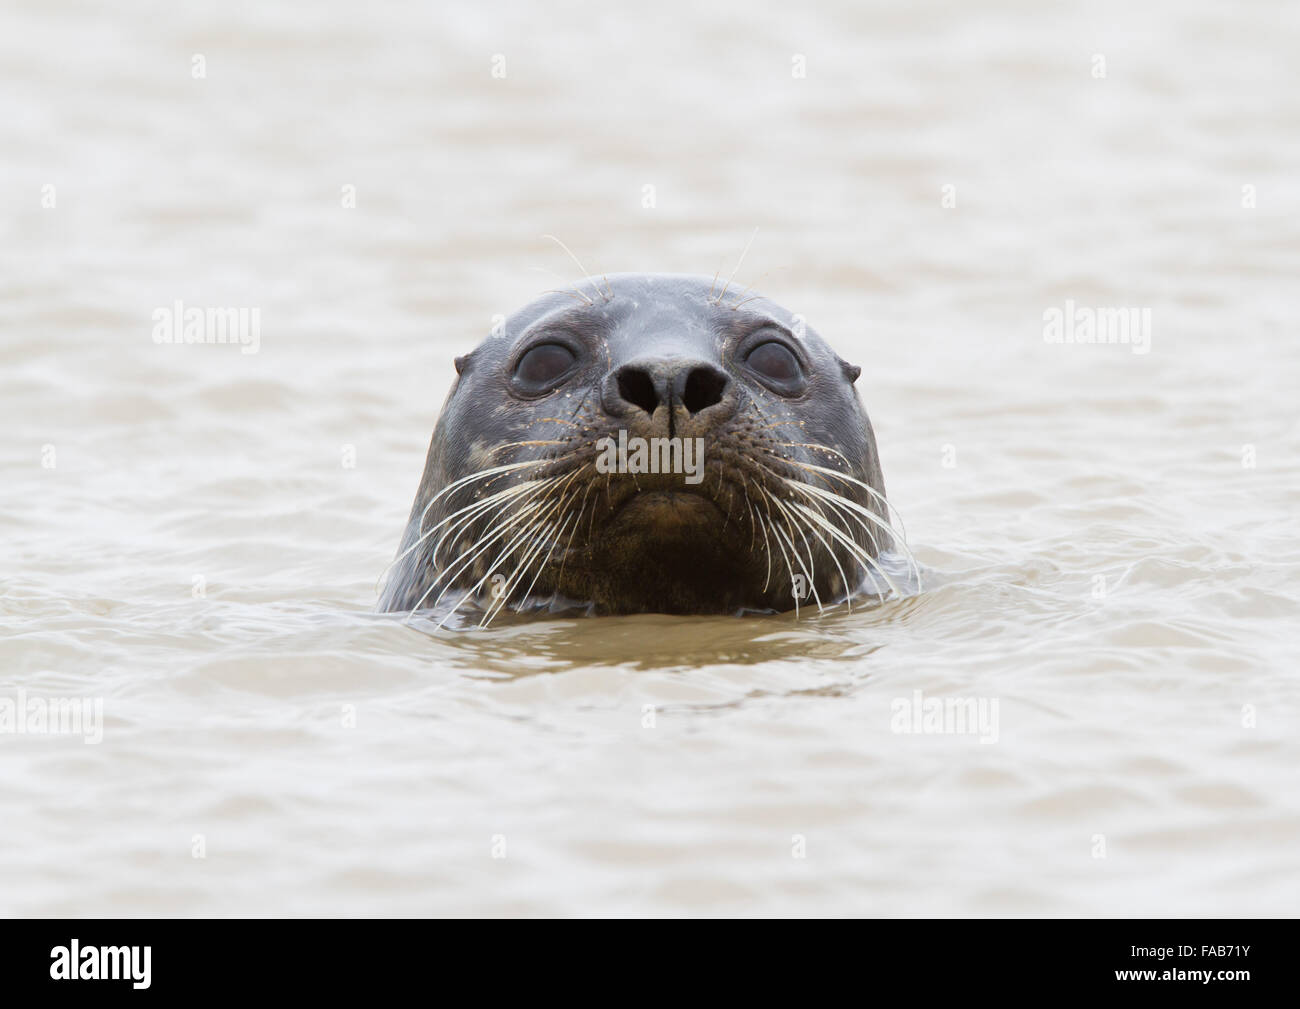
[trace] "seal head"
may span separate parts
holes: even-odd
[[[579,605],[601,614],[648,612],[690,614],[780,611],[881,592],[888,580],[877,559],[894,542],[873,431],[853,384],[861,370],[844,362],[801,318],[760,296],[722,297],[708,277],[624,274],[549,293],[508,318],[502,331],[456,362],[458,375],[436,425],[410,519],[381,597],[380,610],[398,611],[478,604],[485,624],[504,607],[521,610]]]

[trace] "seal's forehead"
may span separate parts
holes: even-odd
[[[708,276],[634,273],[593,276],[579,281],[567,289],[548,292],[507,318],[501,338],[505,346],[540,330],[553,327],[608,336],[619,332],[631,334],[653,332],[714,333],[752,329],[765,323],[773,323],[800,338],[810,337],[816,343],[821,341],[800,315],[739,284]]]

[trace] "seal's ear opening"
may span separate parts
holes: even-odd
[[[859,377],[862,370],[860,366],[852,365],[845,362],[841,361],[842,370],[850,384],[854,383]]]

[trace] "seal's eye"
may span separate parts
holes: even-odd
[[[514,374],[514,382],[524,392],[534,394],[546,392],[570,371],[576,361],[576,355],[567,347],[558,343],[544,343],[530,348],[517,362]]]
[[[766,341],[753,348],[746,357],[746,364],[778,391],[790,395],[794,395],[801,391],[804,383],[803,370],[797,357],[785,344],[777,341]]]

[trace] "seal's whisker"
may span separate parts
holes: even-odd
[[[580,526],[582,515],[586,507],[587,499],[594,486],[594,482],[588,481],[577,513],[577,517],[563,556],[555,584],[562,584],[564,569],[572,549],[573,540]],[[593,506],[593,521],[595,511]]]
[[[551,515],[559,509],[562,513],[570,498],[564,492],[577,474],[575,470],[554,500],[543,500],[537,507],[545,510],[528,524],[522,535],[531,543],[504,585],[494,591],[494,599],[479,626],[485,627],[500,609],[508,603],[510,595],[516,585],[525,577],[532,560],[546,544],[549,538],[552,551],[556,541],[550,536],[555,528]],[[488,574],[513,551],[513,547],[499,554]],[[471,595],[477,591],[478,586],[471,590]]]
[[[810,497],[819,497],[841,512],[847,507],[856,510],[859,506],[854,502],[828,491],[797,481],[786,481],[790,486],[798,492]],[[873,557],[854,539],[846,536],[836,527],[832,534],[847,547],[862,557],[878,572],[892,591],[901,597],[902,593],[881,566],[877,557]],[[847,516],[852,518],[862,526],[878,556],[880,548],[871,529],[850,511]],[[832,527],[827,525],[828,531],[832,531]]]
[[[483,584],[491,577],[497,567],[513,550],[521,540],[525,539],[531,526],[528,526],[498,553],[492,564],[478,582],[463,592],[452,608],[438,623],[434,628],[435,633],[443,627],[447,621],[453,617],[465,603],[476,597]],[[450,581],[439,594],[430,608],[436,612],[444,595],[454,587],[454,581]]]
[[[815,571],[816,569],[814,553],[800,525],[794,522],[785,504],[765,490],[764,492],[786,518],[786,528],[792,532],[797,532],[803,540],[808,558],[808,565],[803,564],[803,560],[791,538],[787,536],[792,552],[801,569],[808,580],[809,586],[820,616],[825,612],[816,585]]]
[[[732,280],[742,265],[759,231],[758,227],[755,227],[745,247],[740,256],[736,265],[723,288],[719,293],[713,303],[716,305],[720,305]]]
[[[886,497],[867,484],[848,474],[809,463],[800,463],[789,460],[785,460],[789,465],[840,479],[870,492],[872,499],[878,502],[886,511],[883,517],[842,496],[836,495],[840,501],[866,517],[883,530],[889,533],[893,542],[897,544],[905,554],[920,586],[921,575],[919,566],[907,542],[906,530],[903,525],[901,516]],[[802,482],[803,486],[834,493],[826,488],[819,488],[809,482]],[[896,518],[900,528],[896,529],[892,523]]]
[[[422,511],[417,526],[420,534],[410,546],[400,552],[381,573],[376,582],[376,588],[396,565],[419,548],[429,534],[423,531],[424,520],[436,501],[447,493],[478,480],[496,476],[523,468],[540,464],[543,460],[531,460],[520,463],[509,464],[475,472],[459,479],[446,487],[432,498]]]
[[[479,623],[479,628],[485,628],[500,610],[507,604],[515,586],[525,575],[534,557],[548,543],[550,534],[554,525],[539,521],[533,523],[529,528],[523,555],[517,563],[504,584],[492,591],[493,598]]]
[[[761,295],[755,295],[752,297],[746,297],[749,293],[756,285],[761,283],[771,272],[766,270],[756,281],[750,283],[737,297],[737,300],[730,307],[732,311],[736,311],[741,305],[749,301],[758,299],[762,297]]]
[[[775,442],[774,444],[782,447],[801,448],[807,448],[838,457],[847,467],[851,467],[851,463],[845,455],[832,447],[817,443],[783,442]]]
[[[781,477],[790,487],[811,500],[818,511],[813,512],[809,509],[804,512],[810,519],[819,524],[855,555],[860,564],[865,560],[870,566],[865,569],[877,595],[882,594],[871,570],[878,569],[892,589],[897,591],[873,556],[845,530],[831,522],[818,499],[818,491],[830,506],[836,509],[840,518],[848,517],[858,521],[866,533],[874,549],[879,553],[879,546],[870,528],[850,513],[840,514],[838,496],[819,488],[814,488],[802,482]],[[808,507],[797,502],[791,502],[792,506],[802,510]]]
[[[528,466],[540,464],[541,460],[528,462],[524,464],[516,463],[493,467],[470,474],[448,485],[441,491],[434,495],[422,511],[417,527],[420,533],[420,537],[413,546],[417,545],[425,537],[424,526],[424,521],[430,510],[438,499],[465,486],[476,481],[489,478],[489,484],[496,478],[504,475],[509,472]]]
[[[809,562],[807,566],[803,564],[802,559],[792,541],[791,547],[800,566],[809,580],[815,598],[818,603],[820,612],[820,600],[817,596],[815,585],[815,558],[812,547],[803,531],[801,524],[797,523],[784,503],[779,498],[769,494],[771,501],[780,511],[785,521],[785,527],[791,533],[797,533],[803,541]]]
[[[823,526],[829,534],[846,548],[863,569],[867,577],[871,582],[876,595],[881,596],[880,586],[876,581],[873,571],[878,572],[892,591],[901,598],[901,593],[877,562],[863,547],[823,516],[817,514],[805,505],[796,503],[792,506],[807,515],[810,520]]]
[[[475,559],[522,521],[528,520],[523,535],[525,536],[547,518],[554,509],[552,501],[545,496],[550,489],[563,482],[559,498],[581,469],[569,475],[567,480],[558,476],[522,485],[529,493],[522,504],[511,513],[501,517],[500,508],[489,524],[458,558],[442,569],[433,581],[431,588],[444,578],[448,578],[447,584],[433,605],[435,610],[442,597],[458,575],[469,568]],[[484,580],[492,575],[499,564],[512,552],[518,542],[513,542],[501,551],[483,578],[470,594],[475,593]]]
[[[497,537],[484,541],[489,535],[499,528],[502,534],[517,523],[513,521],[501,522],[502,518],[511,519],[529,514],[533,508],[533,502],[551,486],[557,477],[541,481],[532,481],[512,487],[491,498],[467,507],[476,510],[462,518],[446,531],[430,553],[430,563],[438,572],[434,579],[434,584],[448,575],[457,564],[480,545],[490,545]],[[455,559],[440,566],[437,562],[437,554],[446,540],[456,535],[484,513],[493,514],[487,528]],[[510,501],[522,496],[524,501],[512,511],[502,515]],[[465,563],[472,562],[477,553],[473,553]],[[449,521],[454,515],[442,521]]]
[[[755,425],[753,431],[765,431],[779,429],[788,426],[790,422],[789,418],[780,420],[761,425]],[[768,416],[755,405],[755,409],[765,421]],[[777,443],[773,442],[772,445],[785,445],[789,443]]]
[[[448,525],[448,529],[439,539],[438,543],[431,552],[431,559],[436,560],[437,550],[445,539],[466,522],[476,518],[480,513],[504,506],[509,501],[546,485],[546,479],[526,481],[506,487],[483,498],[477,499],[449,514],[422,534],[420,540],[425,540],[443,526]]]
[[[476,471],[449,483],[430,498],[430,505],[458,488],[477,480],[492,476],[543,464],[548,460],[542,459],[534,459],[519,462],[504,464]],[[424,515],[429,510],[429,506],[425,506]]]
[[[537,440],[531,440],[511,442],[496,446],[491,450],[490,454],[494,455],[500,452],[506,451],[513,448],[538,446],[559,445],[564,445],[568,442],[563,439],[539,439]]]
[[[766,520],[764,520],[763,515],[756,513],[762,523],[760,527],[763,533],[768,566],[767,575],[762,592],[766,593],[770,585],[771,579],[771,567],[772,557],[770,543],[768,539],[768,532],[770,525],[774,520],[771,508],[765,496],[758,498],[757,503],[766,511]],[[756,481],[756,488],[761,494],[762,490],[762,484]]]
[[[470,506],[473,510],[469,511],[445,530],[429,552],[429,561],[435,568],[442,569],[438,562],[438,555],[444,544],[455,539],[472,526],[474,522],[489,514],[488,528],[502,516],[510,502],[522,497],[522,504],[528,504],[544,492],[547,484],[540,482],[531,482],[519,486],[519,492],[508,496],[498,495],[476,506]]]
[[[782,512],[782,525],[773,525],[774,534],[779,534],[789,546],[796,563],[811,584],[814,580],[797,549],[788,531],[793,531],[788,514]],[[761,491],[769,501],[780,509],[780,502],[767,492],[765,488]],[[797,601],[802,595],[792,583],[792,594],[796,600],[796,617],[797,615]],[[781,542],[778,538],[778,547]]]
[[[571,513],[565,516],[564,521],[558,528],[552,522],[547,528],[543,536],[539,536],[539,543],[544,546],[549,539],[550,546],[527,590],[523,594],[522,598],[527,599],[546,566],[568,523],[575,516]],[[492,618],[505,606],[514,587],[523,577],[519,577],[517,581],[513,579],[503,590],[495,610],[489,610],[479,626],[486,627]],[[518,570],[524,577],[532,561],[526,557],[520,564]]]
[[[585,279],[592,282],[593,288],[607,303],[613,296],[611,288],[608,295],[600,291],[598,286],[592,278],[590,274],[567,245],[554,235],[546,234],[542,238],[552,240],[564,250],[578,267]],[[594,305],[594,300],[590,303]]]
[[[757,534],[757,528],[754,518],[753,508],[749,492],[748,480],[741,472],[742,490],[750,518],[751,536],[751,540],[749,548],[751,552],[754,548]]]
[[[498,529],[509,529],[517,524],[516,517],[530,515],[545,503],[545,494],[554,484],[554,480],[532,482],[527,485],[520,485],[522,501],[511,510],[507,510],[508,501],[499,503],[487,521],[486,527],[477,533],[477,538],[465,550],[473,550],[473,547],[484,542],[485,538]],[[475,514],[457,524],[461,532],[468,528],[474,519],[481,518],[481,514]],[[452,535],[449,528],[443,535],[443,540]]]
[[[851,597],[853,588],[832,547],[815,527],[810,525],[809,530],[822,545],[834,564],[838,571],[845,594],[844,601],[847,605],[850,612],[852,611]],[[821,516],[805,516],[812,519],[823,525],[826,524],[826,518],[819,505],[817,510],[821,512]],[[791,502],[790,506],[801,513],[805,512],[797,502]],[[782,505],[783,509],[788,506]]]
[[[542,293],[551,293],[564,295],[572,298],[587,307],[594,307],[594,302],[586,295],[580,291],[556,289],[546,289]]]
[[[528,599],[546,567],[568,524],[575,516],[571,513],[566,515],[562,523],[557,528],[553,523],[549,528],[546,534],[550,541],[550,545],[535,574],[527,589],[522,594],[520,606],[524,600]],[[527,566],[521,570],[527,571]],[[516,606],[517,613],[520,607]]]
[[[545,506],[546,501],[524,506],[510,515],[504,523],[500,524],[488,539],[481,539],[470,548],[474,554],[462,563],[457,575],[467,568],[470,563],[496,541],[504,537],[510,529],[527,519],[523,529],[505,546],[501,548],[478,582],[471,586],[453,608],[435,627],[435,631],[441,628],[465,602],[474,597],[502,563],[527,537],[534,526],[533,514]],[[455,584],[453,574],[430,608],[436,610],[443,597]],[[440,574],[430,587],[429,592],[444,575]]]
[[[917,592],[922,590],[922,575],[919,564],[906,540],[906,533],[897,529],[890,523],[884,523],[869,510],[863,509],[859,513],[872,520],[876,526],[888,531],[891,541],[891,546],[895,546],[901,550],[907,562],[908,567],[915,579]],[[839,507],[850,507],[857,504],[841,495],[836,495]],[[853,510],[859,511],[860,505]],[[883,502],[887,506],[889,502]]]
[[[793,543],[781,528],[774,522],[772,526],[773,539],[775,540],[785,562],[789,576],[791,588],[795,587],[795,574],[785,547],[780,538],[785,537],[787,543],[789,543],[791,552],[795,552]],[[796,620],[799,616],[799,606],[802,593],[792,591],[795,607]]]
[[[906,540],[906,530],[903,524],[901,515],[888,499],[875,488],[865,482],[845,473],[813,464],[808,463],[804,464],[797,464],[809,469],[844,480],[866,491],[898,519],[902,534],[902,538]]]
[[[837,503],[841,505],[852,505],[854,511],[871,521],[877,528],[889,534],[892,541],[900,541],[900,533],[888,522],[887,517],[879,515],[874,511],[840,494],[829,488],[810,481],[796,480],[799,485],[824,495],[832,495]],[[874,547],[879,551],[882,547],[873,534],[871,538]],[[801,468],[809,468],[803,464],[790,462],[791,465]]]
[[[766,575],[763,590],[765,594],[770,584],[772,564],[772,557],[766,522],[760,514],[758,518],[761,525],[761,529],[763,534],[766,560]]]
[[[871,520],[882,530],[892,533],[892,528],[885,524],[874,513],[851,500],[828,489],[803,481],[781,477],[792,487],[806,496],[814,495],[819,499],[824,500],[839,511],[849,510],[849,515],[864,529],[876,554],[882,552],[882,545],[877,539],[874,530],[863,521],[864,517]]]
[[[774,522],[770,522],[773,541],[775,541],[780,552],[787,569],[790,585],[794,586],[795,575],[784,546],[777,534],[778,530]],[[799,611],[799,594],[792,593],[794,598],[796,619],[798,619]]]
[[[426,590],[412,608],[411,615],[422,609],[429,596],[443,579],[447,577],[447,581],[430,608],[436,610],[447,591],[451,589],[455,582],[455,578],[471,564],[473,560],[497,539],[504,535],[506,530],[503,529],[485,543],[480,540],[469,548],[449,565],[439,570],[438,574],[431,579]]]

